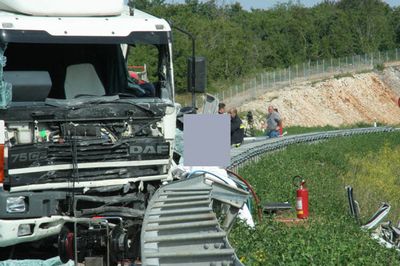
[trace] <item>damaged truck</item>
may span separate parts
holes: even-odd
[[[175,180],[172,174],[174,144],[178,106],[174,100],[174,82],[172,58],[172,30],[166,20],[160,19],[130,7],[122,1],[91,0],[81,1],[55,0],[0,0],[0,236],[1,259],[21,259],[59,256],[62,262],[83,262],[89,258],[96,258],[107,266],[124,263],[150,265],[241,265],[227,239],[227,234],[238,211],[249,196],[244,189],[229,186],[219,179],[210,179],[203,175],[192,175],[188,179]],[[146,47],[150,49],[149,80],[138,81],[129,74],[127,67],[128,58],[144,52]]]

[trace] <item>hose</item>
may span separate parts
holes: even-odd
[[[228,173],[233,175],[239,179],[244,183],[246,184],[246,185],[249,189],[256,203],[257,209],[257,214],[258,222],[261,222],[262,220],[262,210],[260,204],[260,200],[259,198],[252,187],[250,183],[241,176],[238,174],[228,169],[225,170],[228,172]]]
[[[227,182],[222,178],[215,174],[214,173],[203,170],[196,170],[194,171],[189,173],[189,176],[188,174],[187,178],[191,178],[192,176],[192,175],[200,173],[209,174],[215,177],[224,182],[224,183],[229,185],[229,183]]]

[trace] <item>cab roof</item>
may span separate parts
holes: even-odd
[[[4,35],[11,34],[16,31],[21,33],[28,32],[45,32],[51,36],[64,37],[70,36],[101,37],[126,37],[135,32],[164,32],[171,31],[170,26],[166,20],[158,18],[136,9],[132,10],[133,15],[129,14],[129,8],[125,5],[125,10],[121,14],[114,16],[92,16],[88,17],[58,16],[34,16],[14,13],[7,11],[0,11],[0,32],[5,40]]]

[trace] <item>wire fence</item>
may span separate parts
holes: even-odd
[[[246,81],[232,86],[228,89],[218,93],[215,95],[220,101],[225,103],[232,107],[237,106],[254,99],[267,92],[290,86],[295,83],[314,81],[343,76],[349,73],[356,73],[371,70],[383,63],[394,62],[400,60],[400,48],[388,51],[371,53],[360,55],[356,55],[338,58],[325,59],[314,61],[309,61],[273,71],[257,74],[255,78]],[[198,107],[202,107],[203,102],[200,97],[198,101]]]

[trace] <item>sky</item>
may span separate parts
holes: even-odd
[[[282,3],[289,2],[286,0],[218,0],[216,1],[220,3],[231,4],[229,3],[239,2],[243,8],[249,10],[252,8],[267,9],[272,7],[278,3]],[[302,4],[308,7],[312,6],[320,2],[322,2],[322,0],[300,0],[301,4]],[[400,4],[400,0],[385,0],[389,5],[394,6],[399,6]],[[182,0],[166,0],[166,3],[183,3],[186,1]]]

